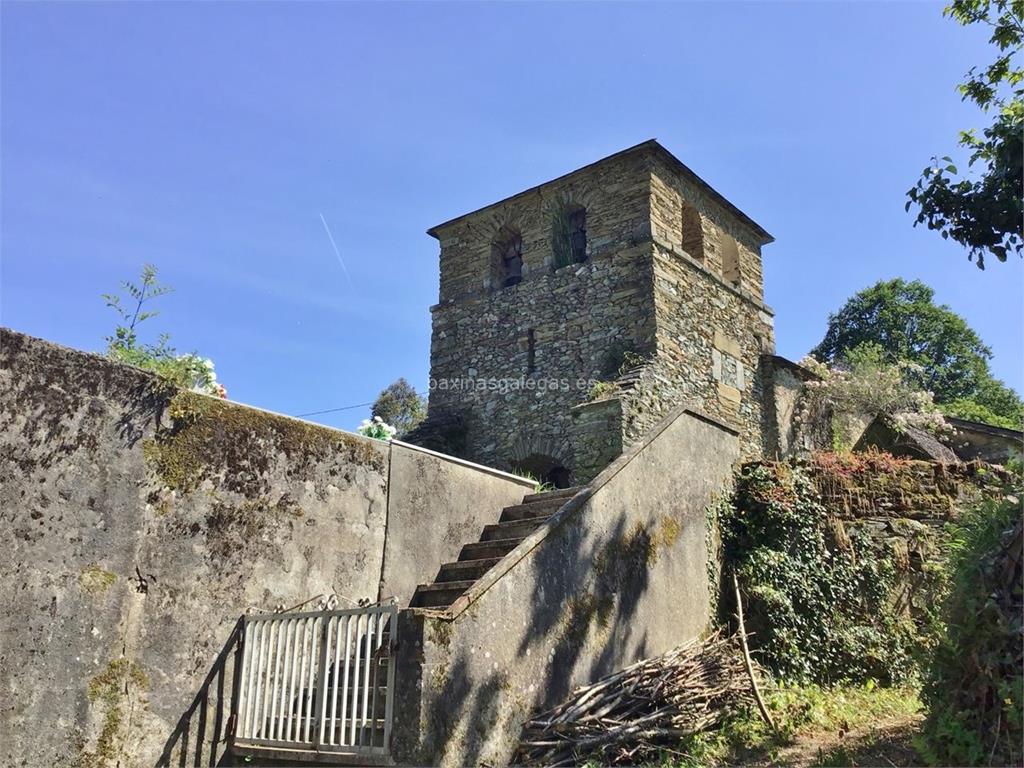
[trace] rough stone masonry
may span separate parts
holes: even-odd
[[[432,228],[429,233],[440,241],[440,299],[432,309],[431,388],[427,422],[409,439],[492,466],[526,471],[560,486],[589,480],[677,404],[688,402],[740,429],[747,457],[763,454],[767,431],[763,428],[761,356],[774,350],[773,313],[763,302],[761,248],[773,238],[655,141],[648,141],[534,188]]]

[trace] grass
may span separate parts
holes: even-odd
[[[666,766],[677,768],[736,765],[790,765],[852,766],[888,764],[890,754],[904,757],[894,765],[916,764],[917,756],[910,744],[920,718],[920,703],[916,687],[880,688],[870,683],[864,686],[777,685],[765,692],[766,702],[779,730],[775,733],[761,720],[755,708],[741,712],[729,719],[720,731],[696,735],[681,743],[676,754],[666,756]]]

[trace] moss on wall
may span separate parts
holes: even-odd
[[[112,661],[89,682],[87,693],[89,701],[103,709],[99,734],[93,751],[83,750],[77,763],[80,768],[104,768],[121,763],[120,756],[126,727],[124,707],[133,688],[136,694],[149,690],[149,678],[137,663],[124,658]]]
[[[368,441],[327,428],[223,401],[188,391],[179,391],[170,399],[166,412],[171,424],[157,428],[155,436],[144,443],[144,455],[147,462],[166,487],[185,493],[193,491],[209,478],[219,476],[219,486],[254,499],[268,494],[271,490],[268,475],[273,457],[280,454],[287,458],[286,470],[288,478],[307,475],[311,465],[332,457],[347,468],[333,470],[351,472],[353,466],[366,465],[379,472],[384,470],[384,457]]]
[[[105,593],[116,580],[117,575],[100,567],[96,562],[83,567],[79,574],[79,584],[82,591],[88,594],[97,595]]]

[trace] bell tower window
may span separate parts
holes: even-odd
[[[509,287],[521,283],[523,262],[522,255],[522,238],[520,234],[508,226],[503,226],[491,246],[492,268],[493,278],[492,285],[499,289]]]

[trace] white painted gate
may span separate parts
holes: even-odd
[[[329,753],[382,760],[389,754],[395,671],[392,653],[397,635],[397,607],[393,604],[354,609],[285,614],[264,614],[245,617],[236,727],[234,740],[235,750]]]

